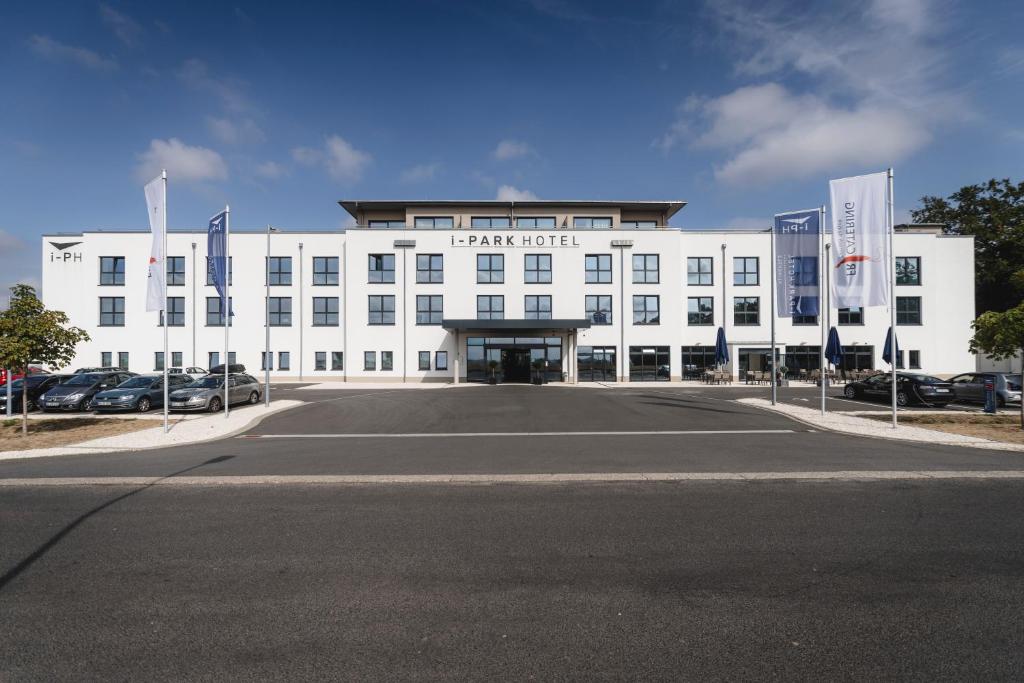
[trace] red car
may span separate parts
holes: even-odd
[[[30,365],[28,369],[28,374],[32,375],[37,374],[49,374],[46,370],[40,367]],[[0,369],[0,386],[7,384],[7,369]],[[12,377],[15,381],[22,378],[25,375],[19,371],[12,371]]]

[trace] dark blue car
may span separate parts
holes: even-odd
[[[132,377],[114,388],[98,392],[93,399],[92,407],[98,412],[111,411],[129,411],[148,412],[152,407],[163,407],[163,374],[145,374]],[[168,374],[169,392],[187,385],[193,381],[190,376],[182,374]]]

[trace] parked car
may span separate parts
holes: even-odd
[[[897,376],[897,405],[904,406],[915,404],[922,404],[943,408],[955,398],[952,385],[948,382],[935,377],[922,374],[899,372]],[[844,395],[848,398],[862,398],[871,400],[890,401],[892,384],[891,373],[874,375],[862,380],[848,383],[844,389]]]
[[[223,385],[224,379],[223,375],[210,374],[170,393],[169,398],[169,409],[174,410],[188,410],[218,412],[223,408]],[[262,396],[262,387],[257,379],[247,374],[240,373],[228,375],[230,404],[242,403],[257,404]]]
[[[37,402],[41,410],[45,412],[58,411],[92,411],[95,394],[114,387],[136,374],[124,371],[101,373],[83,373],[74,375],[65,381],[53,387],[40,396]]]
[[[46,370],[40,366],[34,365],[30,365],[28,369],[28,375],[49,374]],[[0,386],[6,385],[7,381],[7,369],[0,369]],[[12,370],[11,374],[13,382],[20,379],[26,374],[18,370]]]
[[[228,370],[229,373],[245,373],[247,368],[242,364],[230,364]],[[225,370],[223,363],[210,368],[207,374],[218,374],[223,375]]]
[[[22,398],[27,393],[28,411],[35,409],[40,395],[61,382],[71,377],[72,375],[45,373],[47,374],[33,374],[26,378],[14,380],[11,386],[11,409],[13,413],[20,413],[22,409]],[[6,411],[7,395],[6,386],[0,388],[0,403]]]
[[[1002,408],[1008,403],[1019,403],[1021,399],[1022,378],[1021,374],[992,372],[990,373],[965,373],[954,377],[950,379],[957,400],[967,402],[984,402],[985,398],[984,388],[986,380],[992,380],[994,384],[997,405]]]
[[[99,392],[94,396],[93,407],[98,412],[125,410],[136,410],[142,414],[154,407],[163,407],[163,373],[138,375],[130,378],[116,387]],[[182,387],[194,381],[187,374],[168,375],[169,392]]]
[[[110,366],[102,366],[98,367],[87,367],[79,368],[74,371],[74,374],[93,373],[99,373],[120,372],[122,368]]]
[[[188,367],[184,368],[180,367],[172,367],[168,369],[168,374],[184,374],[196,377],[206,376],[207,372],[205,369],[198,367]]]

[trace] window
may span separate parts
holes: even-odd
[[[316,351],[315,354],[315,362],[314,371],[326,371],[326,351]]]
[[[659,311],[660,301],[660,297],[656,295],[633,295],[633,325],[656,325],[660,324],[660,315]]]
[[[100,286],[124,285],[125,281],[125,257],[100,257]]]
[[[396,220],[369,220],[369,228],[374,229],[405,229],[405,219],[400,219]]]
[[[185,324],[185,297],[168,297],[166,304],[166,313],[169,326],[176,327],[183,327]],[[164,311],[159,312],[158,326],[163,326],[164,322]]]
[[[453,217],[448,216],[442,217],[415,217],[414,227],[418,229],[453,229],[454,225]]]
[[[896,279],[896,285],[902,285],[915,286],[921,284],[920,273],[920,257],[896,257],[895,263]]]
[[[709,326],[714,324],[713,307],[713,297],[688,297],[687,324],[693,326]]]
[[[609,295],[585,295],[585,313],[587,318],[594,325],[611,325],[613,320],[612,313],[612,297]]]
[[[631,382],[648,381],[670,381],[670,372],[669,346],[648,347],[632,346],[629,349],[629,377]]]
[[[708,286],[713,285],[713,257],[689,257],[687,260],[687,285]]]
[[[504,283],[504,256],[500,254],[477,254],[477,283]]]
[[[525,257],[525,265],[524,282],[528,284],[537,283],[552,283],[551,254],[527,254]]]
[[[313,311],[312,326],[339,326],[339,297],[313,297]]]
[[[896,369],[905,369],[904,358],[904,350],[898,348],[896,359]]]
[[[921,369],[920,354],[920,350],[908,350],[909,362],[909,369]]]
[[[166,278],[167,277],[167,286],[185,286],[185,257],[181,256],[170,256],[167,259]]]
[[[608,229],[612,228],[612,217],[575,217],[573,223],[574,229]]]
[[[800,315],[794,314],[791,319],[793,325],[818,325],[818,317],[815,315]]]
[[[733,271],[734,277],[734,285],[741,286],[752,286],[758,284],[759,276],[759,261],[758,257],[734,257],[734,267]]]
[[[224,326],[224,315],[222,309],[222,301],[221,297],[206,297],[206,326],[216,326],[214,327]],[[232,305],[233,297],[229,297],[229,310]]]
[[[525,298],[525,319],[548,320],[552,318],[552,299],[550,295],[527,295]]]
[[[852,307],[848,308],[838,308],[838,325],[864,325],[864,313],[862,308],[858,307]]]
[[[395,297],[392,295],[372,295],[368,297],[369,299],[369,317],[368,324],[373,325],[395,325]]]
[[[291,326],[292,301],[291,297],[269,297],[267,300],[268,316],[268,324],[273,327],[280,326]]]
[[[368,254],[368,283],[395,283],[395,258],[394,254]]]
[[[106,351],[101,353],[101,360],[100,367],[112,367],[112,352]]]
[[[207,275],[206,286],[214,286],[213,273],[210,262],[210,258],[206,258]],[[233,286],[233,257],[228,257],[228,284]]]
[[[435,354],[435,370],[448,370],[448,355],[447,351],[437,351]]]
[[[511,222],[509,216],[487,216],[481,217],[475,216],[471,218],[471,227],[483,229],[507,229],[511,227]]]
[[[428,371],[431,369],[430,365],[431,355],[429,351],[418,351],[418,369],[421,371]]]
[[[588,254],[585,258],[585,282],[589,284],[592,283],[612,283],[612,277],[611,254]]]
[[[684,379],[694,379],[699,378],[701,373],[706,369],[715,367],[715,346],[701,346],[685,346],[681,347],[681,354],[682,372]]]
[[[504,296],[479,295],[477,298],[477,318],[483,320],[499,320],[504,319]]]
[[[271,286],[286,286],[292,284],[292,261],[291,257],[278,257],[270,256],[267,265],[267,283]]]
[[[640,220],[638,221],[620,221],[620,229],[653,229],[657,227],[657,221],[649,220]]]
[[[443,283],[443,255],[439,254],[417,254],[416,261],[417,272],[416,273],[416,283]]]
[[[154,371],[161,372],[164,370],[164,363],[165,357],[163,351],[159,351],[154,353]]]
[[[922,325],[921,297],[896,297],[896,321],[898,325]]]
[[[785,347],[785,360],[780,362],[787,367],[789,375],[794,376],[801,376],[801,370],[809,372],[820,369],[820,346],[803,345],[790,345]],[[766,362],[770,365],[770,350],[766,350]]]
[[[580,346],[577,350],[577,360],[579,381],[584,382],[617,382],[616,347],[612,346]]]
[[[416,325],[441,325],[443,316],[443,297],[440,295],[417,295],[416,300]]]
[[[759,297],[734,297],[734,325],[759,325]]]
[[[381,351],[381,371],[388,371],[393,370],[393,351]]]
[[[172,356],[171,367],[182,367],[183,363],[183,356],[182,352],[178,351],[172,351]]]
[[[278,353],[278,370],[290,370],[290,352],[285,352],[283,351]]]
[[[264,350],[261,354],[261,370],[273,370],[273,352],[268,353]],[[268,364],[268,358],[269,360],[269,367]]]
[[[632,281],[634,284],[643,283],[659,283],[659,256],[656,254],[634,254],[632,258],[633,277]]]
[[[208,369],[213,368],[220,364],[220,359],[219,352],[208,352],[208,362],[207,367]]]
[[[516,220],[516,227],[522,229],[555,229],[556,225],[556,221],[555,217],[518,217]]]
[[[365,351],[364,354],[364,370],[371,371],[376,370],[376,351]]]
[[[100,326],[125,326],[124,297],[100,297]]]
[[[122,370],[129,370],[129,352],[123,352],[118,352],[118,368]]]
[[[313,257],[313,286],[320,286],[335,285],[339,284],[339,257]]]
[[[331,351],[331,371],[341,371],[344,369],[343,356],[343,352],[339,351]]]

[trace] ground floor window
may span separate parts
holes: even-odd
[[[326,371],[326,366],[327,360],[325,351],[316,351],[315,354],[315,360],[314,371]]]
[[[122,370],[129,370],[129,352],[118,352],[118,368]]]
[[[101,353],[101,361],[100,366],[106,368],[112,366],[112,352],[106,351]]]
[[[381,351],[381,371],[389,371],[393,370],[393,351]]]
[[[331,369],[335,371],[341,371],[344,369],[343,356],[343,352],[339,351],[332,351],[331,354]]]
[[[562,372],[562,338],[555,337],[468,337],[467,342],[467,381],[485,382],[493,375],[498,382],[530,382],[534,372],[533,363],[538,360],[544,361],[544,371],[549,381],[560,381]]]
[[[162,372],[164,368],[164,361],[165,359],[164,352],[160,351],[161,352],[155,352],[154,365],[154,371]]]
[[[371,371],[376,370],[376,351],[365,351],[364,354],[364,371]]]
[[[638,346],[630,346],[629,351],[629,376],[631,382],[654,381],[670,381],[670,371],[669,347],[665,346],[648,347]]]
[[[447,351],[437,351],[435,354],[435,370],[448,370],[448,355]]]
[[[279,352],[278,357],[278,370],[290,370],[290,352]]]
[[[269,352],[263,351],[261,354],[261,370],[273,370],[273,352]]]
[[[701,377],[706,370],[715,368],[715,346],[686,346],[682,347],[681,363],[683,379],[696,379]]]
[[[617,380],[616,347],[604,347],[580,346],[577,350],[577,361],[579,381],[613,382]]]
[[[208,352],[208,368],[212,368],[221,364],[220,351]],[[236,352],[230,352],[228,363],[231,364],[236,364]]]
[[[846,371],[859,370],[869,370],[874,369],[874,365],[873,346],[859,346],[843,346],[843,358],[841,369]]]
[[[421,371],[430,371],[430,351],[419,351],[418,354],[418,369]]]
[[[920,350],[908,350],[909,360],[909,367],[912,369],[921,369]]]
[[[746,379],[746,372],[769,372],[771,369],[771,354],[769,348],[740,348],[737,353],[739,377],[741,380]],[[781,355],[777,349],[776,354],[776,360],[777,366],[781,366]]]
[[[183,356],[182,352],[178,351],[172,351],[172,367],[181,367],[183,364]]]
[[[795,377],[799,377],[803,375],[809,375],[812,371],[820,370],[820,346],[798,346],[785,346],[785,359],[783,364],[787,367],[789,376]],[[801,374],[801,370],[806,371]]]

